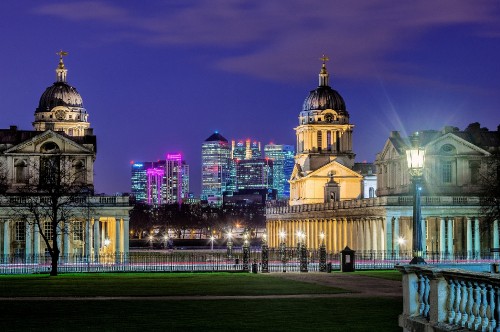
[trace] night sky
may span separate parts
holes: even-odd
[[[295,144],[294,128],[298,123],[298,114],[309,91],[317,87],[322,53],[329,56],[330,85],[344,97],[354,127],[354,149],[357,161],[373,162],[391,131],[398,130],[404,134],[423,129],[440,129],[447,124],[463,129],[473,121],[494,131],[500,123],[500,4],[499,0],[483,1],[422,1],[357,0],[335,1],[313,0],[284,0],[128,1],[1,1],[0,6],[0,128],[16,125],[29,131],[41,93],[54,82],[58,57],[56,53],[60,48],[70,53],[65,59],[69,84],[78,88],[98,140],[98,152],[95,167],[96,191],[110,194],[130,191],[130,161],[150,161],[164,158],[166,153],[182,152],[191,167],[191,192],[200,193],[201,143],[216,130],[228,139],[253,138],[265,143]]]

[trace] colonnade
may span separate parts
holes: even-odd
[[[62,257],[67,257],[75,255],[85,256],[96,262],[100,261],[100,256],[123,255],[127,255],[129,251],[129,243],[128,239],[129,227],[129,216],[120,218],[114,217],[96,217],[85,220],[79,220],[68,223],[53,233],[58,239],[59,247]],[[0,248],[1,254],[5,257],[12,255],[19,255],[27,257],[46,255],[46,246],[44,241],[41,236],[37,225],[29,222],[23,222],[7,219],[0,219]]]
[[[342,152],[352,150],[352,130],[328,130],[324,129],[322,130],[312,127],[297,132],[297,146],[301,149],[299,152],[311,151],[318,148],[325,149],[329,148],[333,151]]]
[[[356,217],[293,219],[267,219],[267,230],[269,241],[269,246],[276,248],[284,241],[288,247],[295,247],[299,241],[298,232],[304,233],[307,247],[313,249],[318,249],[323,241],[328,252],[339,252],[347,246],[354,250],[361,251],[386,251],[395,254],[412,252],[412,217],[406,216],[393,215],[389,213],[383,217]],[[489,252],[491,248],[500,249],[498,220],[480,227],[481,219],[476,216],[452,216],[448,217],[436,216],[423,216],[422,223],[422,237],[424,251],[438,255],[442,258],[454,257],[458,255],[466,259],[480,258],[482,253]],[[323,232],[324,240],[320,239]],[[497,252],[496,256],[500,256]]]
[[[308,248],[317,249],[321,246],[322,242],[325,244],[327,251],[338,252],[342,250],[347,246],[354,250],[386,250],[385,227],[383,218],[333,218],[329,219],[282,220],[268,220],[267,225],[267,230],[270,247],[278,247],[281,242],[285,242],[287,246],[291,247],[295,246],[299,241],[299,231],[305,235],[305,242]],[[324,239],[321,238],[321,234],[324,234]]]

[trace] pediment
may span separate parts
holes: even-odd
[[[379,157],[377,161],[380,161],[393,159],[395,152],[399,157],[399,152],[398,154],[397,149],[393,143],[392,139],[387,139],[385,144],[382,150],[379,154]]]
[[[427,153],[431,153],[438,154],[444,145],[449,144],[456,148],[456,154],[469,154],[490,155],[489,152],[458,136],[452,133],[448,133],[428,143],[425,147]]]
[[[330,176],[330,172],[334,172],[334,179],[339,178],[358,178],[363,179],[362,175],[345,166],[334,160],[318,169],[308,174],[304,178],[310,178],[314,177],[329,178]]]
[[[93,154],[94,152],[90,149],[70,139],[51,130],[47,130],[39,134],[4,151],[5,154],[38,154],[46,152],[43,148],[50,144],[50,147],[57,146],[58,153],[65,154]]]

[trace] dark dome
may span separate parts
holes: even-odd
[[[56,82],[51,86],[47,88],[40,98],[39,105],[35,112],[42,112],[49,111],[57,106],[78,107],[83,108],[83,103],[82,98],[75,88],[69,85],[65,82]]]
[[[303,111],[320,110],[332,109],[338,111],[346,111],[346,107],[345,103],[343,99],[337,91],[333,89],[329,86],[319,86],[319,87],[311,91],[309,95],[305,100],[303,104]]]

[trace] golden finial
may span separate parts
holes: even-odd
[[[324,53],[320,59],[323,63],[324,64],[326,64],[327,61],[329,61],[329,59]]]
[[[68,54],[68,52],[61,50],[60,51],[55,53],[58,55],[59,55],[61,60],[62,60],[63,56],[67,56]]]

